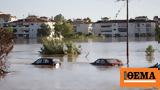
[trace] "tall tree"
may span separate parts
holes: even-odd
[[[54,21],[57,23],[63,23],[65,20],[64,16],[61,14],[59,14],[54,17]]]
[[[56,32],[60,32],[64,37],[72,33],[73,31],[73,25],[70,23],[65,22],[62,24],[55,24],[55,30]]]
[[[156,37],[159,43],[160,41],[160,27],[156,26],[156,30],[155,28],[156,33]]]
[[[12,28],[9,28],[5,29],[0,29],[0,56],[5,53],[9,53],[9,52],[11,49],[10,45],[13,45],[13,33],[11,29]],[[8,49],[7,50],[7,48],[8,48]]]
[[[91,18],[87,17],[88,24],[89,23],[93,22],[92,21]]]
[[[45,24],[41,24],[40,29],[38,29],[37,36],[40,37],[45,37],[50,35],[51,30],[49,26]]]
[[[70,18],[69,20],[68,18],[67,23],[73,23],[73,22]]]

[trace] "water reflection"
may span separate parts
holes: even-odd
[[[64,60],[68,59],[67,60],[67,62],[76,62],[76,61],[78,57],[78,55],[43,55],[40,57],[50,57],[54,59],[54,60],[58,60],[62,62],[66,62]]]
[[[78,56],[76,55],[68,55],[67,58],[68,62],[76,62]]]
[[[149,63],[153,63],[154,59],[155,59],[154,56],[155,55],[147,56],[146,54],[146,59],[148,62]]]
[[[7,74],[0,74],[0,80],[4,79]]]
[[[100,38],[86,39],[77,40],[76,38],[76,40],[72,40],[72,41],[79,42],[126,42],[126,37],[107,37],[105,38]],[[13,41],[17,44],[34,44],[37,43],[35,44],[40,43],[42,42],[41,39],[30,39],[18,38],[20,39],[16,39]],[[155,37],[129,37],[129,41],[155,41],[156,40]]]
[[[17,44],[34,44],[41,43],[41,40],[39,39],[30,39],[18,38],[19,39],[15,39],[14,42]]]
[[[52,65],[33,65],[34,67],[39,68],[51,68],[52,69],[56,67]]]

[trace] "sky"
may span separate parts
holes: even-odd
[[[49,17],[54,16],[61,13],[66,19],[70,19],[81,18],[89,17],[94,21],[100,20],[103,17],[109,17],[110,19],[125,19],[126,17],[126,6],[125,2],[121,1],[122,2],[116,2],[116,0],[0,0],[0,11],[6,13],[8,13],[14,16],[17,16],[17,18],[24,18],[29,15],[45,16]],[[137,16],[147,16],[151,19],[153,19],[154,16],[160,16],[160,0],[130,0],[129,7],[129,17],[132,18],[136,17]],[[119,13],[117,18],[116,17],[116,13],[119,11],[117,10],[121,10],[121,12]]]

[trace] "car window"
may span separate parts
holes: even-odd
[[[42,63],[42,59],[39,59],[35,62],[38,64]]]
[[[100,59],[95,62],[95,63],[99,64],[101,60]]]
[[[101,60],[100,62],[101,64],[105,64],[106,63],[105,60]]]
[[[50,60],[46,59],[42,62],[46,64],[50,62],[48,61]]]

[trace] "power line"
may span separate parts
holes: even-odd
[[[124,7],[125,9],[126,3],[124,2],[122,6],[121,5],[120,10],[119,8],[115,16],[115,19],[117,19],[117,18],[122,10],[123,10]],[[127,1],[125,0],[117,0],[114,2],[118,3],[117,2],[123,1]],[[132,1],[134,0],[129,0],[129,3]]]

